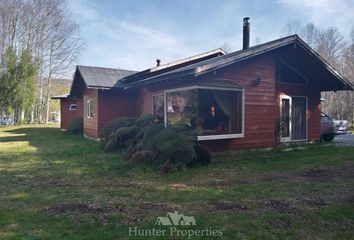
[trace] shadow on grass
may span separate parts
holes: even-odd
[[[85,139],[81,136],[60,132],[58,128],[40,126],[38,127],[21,127],[14,129],[4,130],[2,131],[11,135],[0,137],[0,143],[19,143],[17,151],[21,152],[21,156],[16,155],[16,150],[3,154],[3,163],[7,159],[13,162],[17,159],[23,161],[29,161],[36,158],[36,164],[31,167],[34,169],[27,169],[32,172],[38,171],[42,168],[47,168],[46,173],[50,169],[54,175],[59,173],[68,172],[72,174],[81,174],[83,173],[97,175],[111,174],[115,175],[120,172],[124,175],[132,167],[121,159],[121,153],[106,153],[102,151],[99,143]],[[31,151],[26,151],[27,144],[21,146],[20,142],[28,141],[28,144],[36,149],[35,152]]]

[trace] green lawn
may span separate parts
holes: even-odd
[[[140,229],[169,228],[154,226],[157,216],[165,216],[167,212],[175,211],[196,218],[196,227],[176,227],[182,231],[210,229],[222,231],[223,237],[191,237],[193,239],[354,239],[354,147],[336,147],[329,145],[310,145],[291,150],[287,149],[270,151],[249,151],[220,154],[213,156],[213,162],[209,166],[191,168],[186,171],[163,176],[153,172],[148,164],[131,165],[122,160],[120,153],[105,153],[100,150],[100,144],[60,132],[57,125],[0,128],[0,239],[188,239],[180,235],[146,238],[129,236],[129,227],[136,227]]]

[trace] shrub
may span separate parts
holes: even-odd
[[[68,133],[73,134],[78,134],[83,133],[83,119],[81,118],[77,118],[79,119],[76,119],[72,121],[71,122],[67,130]]]
[[[110,135],[114,133],[117,129],[124,127],[127,127],[135,125],[136,118],[123,117],[121,118],[117,118],[110,121],[106,124],[102,130],[101,135],[102,133],[102,138],[103,140],[107,140]]]
[[[104,150],[107,151],[111,151],[115,150],[119,148],[128,147],[139,129],[135,126],[129,126],[127,127],[123,127],[119,128],[112,133],[107,140],[104,145]]]
[[[121,148],[128,148],[124,156],[124,159],[133,163],[140,162],[151,163],[157,171],[164,173],[183,170],[193,162],[204,165],[210,163],[210,155],[208,149],[204,147],[197,147],[196,142],[196,135],[194,130],[183,124],[179,124],[166,128],[163,124],[156,121],[153,115],[146,115],[138,119],[127,118],[117,119],[109,123],[105,128],[105,133],[107,137],[103,144],[105,151],[110,151]]]
[[[195,151],[196,155],[189,164],[190,165],[200,164],[201,165],[206,165],[210,164],[211,160],[211,156],[208,148],[200,144],[198,144],[194,146]]]

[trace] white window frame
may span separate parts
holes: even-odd
[[[93,99],[89,99],[88,101],[87,99],[87,118],[93,118],[93,112],[91,112],[91,104],[93,104]]]
[[[77,104],[70,104],[69,109],[71,111],[76,111],[77,109]]]
[[[296,142],[307,141],[308,139],[308,97],[306,96],[293,96],[283,95],[284,94],[280,95],[280,121],[282,117],[282,99],[289,99],[289,137],[280,137],[280,141],[285,143],[286,142]],[[305,98],[306,102],[306,125],[305,123],[306,129],[306,137],[307,138],[303,139],[292,140],[292,101],[293,101],[292,99],[296,97],[301,98]]]
[[[182,91],[197,89],[221,90],[226,91],[233,91],[242,92],[242,122],[241,133],[231,134],[208,135],[202,136],[197,136],[198,141],[211,140],[226,139],[239,138],[243,138],[244,136],[245,113],[245,93],[244,89],[234,89],[219,87],[197,86],[188,86],[190,87],[186,87],[170,89],[164,91],[164,123],[167,128],[167,93]]]

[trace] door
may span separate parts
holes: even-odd
[[[296,96],[292,97],[288,96],[282,96],[280,104],[280,115],[281,113],[280,120],[281,118],[280,127],[280,132],[281,142],[297,141],[302,140],[307,140],[307,101],[306,97],[300,96]]]

